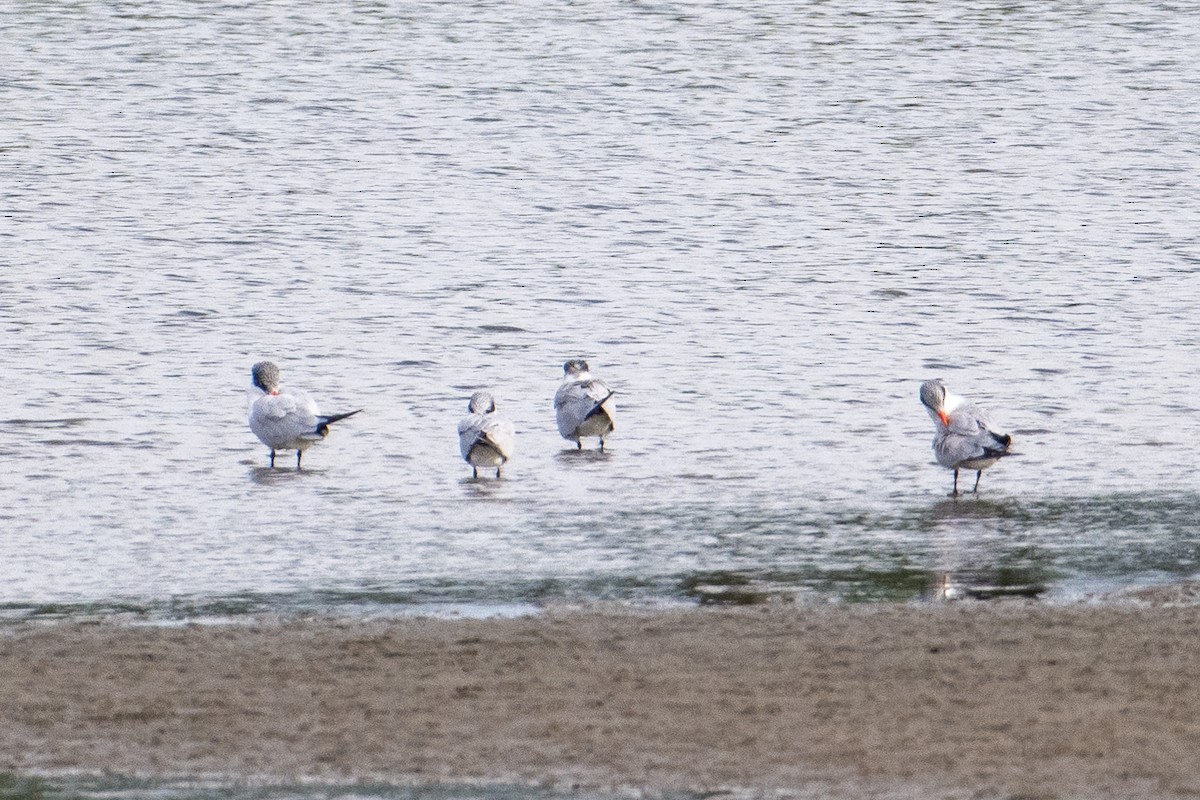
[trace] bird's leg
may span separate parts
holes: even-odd
[[[301,471],[301,460],[303,451],[298,449],[297,454],[296,465],[297,471]]]
[[[577,439],[577,450],[582,450],[582,444],[581,439]]]
[[[958,495],[957,484],[958,479],[959,475],[959,471],[956,467],[954,470],[954,477],[953,488],[951,496],[955,497]]]
[[[473,479],[477,479],[478,478],[478,474],[477,467],[473,466]]]
[[[981,470],[977,470],[977,475],[976,479],[972,493],[977,493],[979,483],[981,475]]]
[[[275,463],[275,458],[276,454],[273,448],[270,452],[270,468],[274,469]]]
[[[604,437],[600,437],[599,442],[599,449],[604,452],[605,446]]]
[[[497,467],[496,472],[496,478],[499,479],[501,478],[501,471],[500,467]]]

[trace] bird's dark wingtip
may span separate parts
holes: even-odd
[[[320,418],[325,425],[345,419],[355,415],[363,411],[365,409],[359,409],[349,412],[327,415]]]

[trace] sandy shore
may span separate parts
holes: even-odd
[[[0,771],[110,770],[123,773],[418,780],[474,778],[700,790],[740,787],[792,797],[1148,798],[1200,796],[1200,609],[1193,607],[1067,606],[961,604],[946,606],[791,607],[637,613],[618,610],[551,612],[535,618],[480,620],[299,621],[171,628],[79,624],[19,625],[0,633]]]

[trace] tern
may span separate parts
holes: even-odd
[[[605,437],[614,430],[615,412],[614,391],[600,379],[591,377],[587,361],[576,359],[564,363],[564,378],[554,398],[558,430],[564,439],[575,441],[578,449],[582,449],[581,438],[598,436],[600,450],[604,450]]]
[[[478,478],[478,467],[496,468],[496,478],[501,478],[501,468],[512,455],[515,439],[515,431],[512,423],[496,414],[496,407],[492,395],[487,392],[480,391],[473,394],[468,405],[469,414],[460,421],[457,428],[461,455],[473,468],[473,477]]]
[[[274,469],[276,450],[296,450],[296,467],[300,470],[302,454],[311,445],[322,440],[328,435],[330,424],[359,413],[362,409],[340,414],[321,415],[315,402],[302,392],[286,390],[280,386],[280,371],[273,362],[263,361],[252,365],[252,380],[257,395],[250,408],[249,425],[253,433],[270,448],[270,466]]]
[[[960,468],[977,472],[973,493],[977,492],[982,470],[992,465],[1002,457],[1009,454],[1011,435],[996,432],[987,413],[977,406],[949,392],[940,380],[928,380],[920,386],[920,399],[933,420],[937,430],[932,446],[939,464],[954,471],[953,497],[958,495],[957,483]]]

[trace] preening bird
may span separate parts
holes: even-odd
[[[615,416],[614,391],[600,379],[591,377],[587,362],[579,359],[564,362],[564,378],[556,393],[554,400],[558,430],[564,439],[575,441],[578,448],[582,449],[581,438],[598,437],[600,449],[604,449],[605,437],[614,430]]]
[[[920,388],[920,399],[933,420],[937,430],[932,444],[938,464],[955,471],[952,496],[956,496],[959,469],[975,470],[977,474],[972,492],[977,492],[982,471],[1010,452],[1011,435],[997,432],[987,413],[979,407],[948,391],[940,380],[924,381]]]
[[[515,433],[513,423],[497,414],[494,400],[491,394],[481,391],[472,395],[468,405],[469,414],[460,421],[457,428],[461,455],[473,467],[473,477],[478,478],[478,467],[495,468],[497,478],[501,477],[501,468],[511,457],[515,441]]]
[[[252,366],[252,382],[257,394],[251,405],[249,416],[249,425],[252,431],[270,450],[270,466],[274,469],[276,450],[296,450],[296,466],[299,471],[304,450],[328,436],[330,424],[359,413],[361,409],[349,412],[322,416],[315,401],[302,392],[282,389],[278,367],[273,362],[261,361]]]

